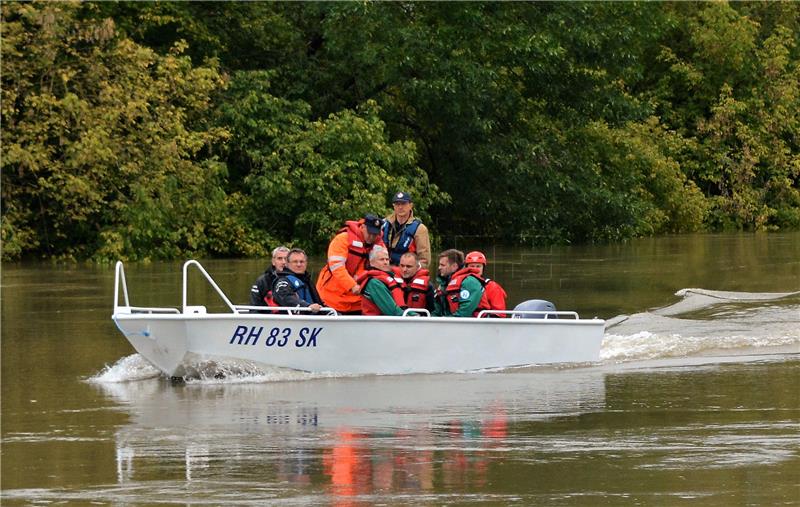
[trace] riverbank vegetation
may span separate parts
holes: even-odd
[[[2,258],[30,257],[128,259],[261,255],[279,242],[320,250],[345,219],[387,210],[391,193],[401,188],[413,194],[417,211],[444,244],[455,235],[483,236],[510,243],[539,244],[618,240],[645,235],[706,230],[800,229],[800,5],[796,2],[610,3],[598,2],[486,3],[48,2],[2,3]]]

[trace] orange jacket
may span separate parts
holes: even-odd
[[[340,312],[350,312],[361,311],[361,295],[353,295],[350,291],[353,286],[357,285],[356,278],[365,271],[368,257],[373,245],[367,245],[360,231],[360,221],[348,221],[345,226],[333,239],[329,245],[327,255],[327,266],[320,270],[316,286],[318,293],[327,306],[331,307]],[[379,237],[375,244],[383,244]]]

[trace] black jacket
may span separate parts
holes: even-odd
[[[323,304],[309,273],[305,272],[301,274],[295,273],[287,268],[283,271],[277,273],[272,287],[273,299],[278,306],[291,307],[307,307],[312,303]],[[312,301],[308,302],[297,295],[297,290],[287,277],[291,275],[302,281],[307,289]]]
[[[264,299],[272,289],[274,283],[277,278],[277,273],[274,266],[270,266],[263,274],[258,277],[255,283],[251,288],[250,295],[250,306],[268,306]]]

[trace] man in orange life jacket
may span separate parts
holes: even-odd
[[[395,266],[399,265],[400,257],[404,252],[417,252],[422,268],[427,268],[430,264],[431,258],[429,233],[427,228],[413,213],[413,202],[409,193],[400,191],[394,194],[392,200],[394,212],[385,219],[382,231],[382,239],[390,253],[390,263]]]
[[[366,268],[368,255],[374,245],[382,244],[380,236],[382,220],[373,214],[368,214],[359,221],[347,221],[344,226],[330,242],[327,254],[327,264],[320,272],[316,285],[319,295],[326,305],[335,309],[340,313],[347,314],[361,314],[361,287],[355,280]]]
[[[362,315],[380,315],[401,316],[406,308],[402,286],[402,279],[396,277],[390,266],[388,249],[381,245],[375,245],[369,255],[370,268],[359,276],[357,280],[361,286],[362,310]],[[409,311],[409,316],[417,314]]]
[[[259,277],[251,288],[250,297],[250,306],[275,306],[272,300],[272,288],[277,277],[277,273],[283,270],[286,267],[289,250],[286,246],[278,246],[272,252],[271,266]]]
[[[487,263],[485,255],[479,251],[472,251],[467,254],[465,258],[466,267],[478,270],[478,276],[484,279],[484,296],[490,310],[505,310],[507,294],[500,284],[494,280],[484,277],[484,271]],[[505,317],[505,314],[492,314],[491,317]]]
[[[403,280],[403,288],[406,306],[410,308],[426,308],[432,315],[435,308],[435,297],[433,285],[430,282],[430,278],[428,270],[420,267],[420,263],[419,258],[415,252],[406,252],[400,258],[399,266],[395,268],[395,273],[400,275]]]

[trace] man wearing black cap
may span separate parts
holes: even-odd
[[[383,245],[380,234],[382,221],[379,217],[373,214],[367,214],[359,221],[347,221],[330,243],[328,249],[327,265],[320,272],[316,285],[318,293],[327,306],[334,308],[340,313],[349,314],[361,314],[361,307],[360,286],[356,281],[359,275],[365,271],[368,257],[372,247],[376,244]]]
[[[382,233],[383,242],[389,250],[391,265],[399,265],[400,257],[407,252],[416,252],[422,268],[427,268],[431,260],[430,240],[427,227],[413,214],[413,202],[408,192],[400,191],[393,195],[392,200],[394,212],[388,216],[384,222]]]

